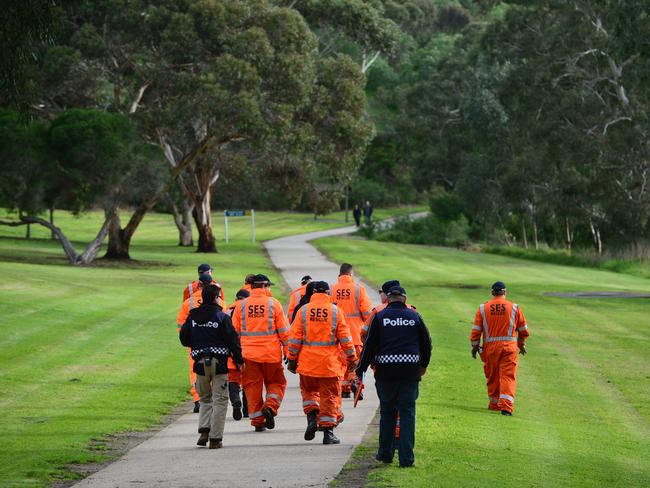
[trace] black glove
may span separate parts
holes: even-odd
[[[519,350],[519,354],[524,355],[528,354],[524,343],[518,343]]]
[[[295,374],[297,369],[298,364],[297,360],[294,360],[288,359],[287,364],[287,369],[291,372]]]
[[[476,359],[477,353],[479,353],[480,349],[480,346],[478,345],[473,345],[471,350],[471,354],[474,359]]]

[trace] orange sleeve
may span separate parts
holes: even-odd
[[[362,320],[366,320],[370,315],[371,311],[373,307],[372,303],[364,286],[360,286],[359,310]]]
[[[234,309],[231,320],[234,328],[238,334],[239,335],[241,335],[241,303],[237,303],[236,305],[237,305]]]
[[[287,357],[291,360],[296,360],[299,354],[302,347],[303,335],[303,329],[302,314],[298,314],[291,326],[288,340]]]
[[[527,323],[523,313],[520,307],[518,307],[515,322],[517,329],[518,338],[518,342],[523,343],[525,342],[529,335]]]
[[[177,324],[178,330],[179,332],[182,326],[186,321],[189,315],[189,304],[188,300],[184,300],[184,301],[179,310],[177,316]]]
[[[288,317],[292,317],[294,309],[297,304],[295,298],[295,291],[291,291],[290,298],[287,311],[287,315]]]
[[[363,325],[361,328],[360,333],[362,342],[365,342],[365,337],[367,336],[369,329],[370,325],[372,322],[377,312],[376,313],[376,308],[373,308],[368,316],[365,320]]]
[[[336,332],[336,338],[347,358],[347,362],[353,362],[357,360],[356,351],[352,339],[350,330],[346,320],[344,311],[335,305],[332,306],[338,308],[338,320]]]
[[[483,319],[479,308],[476,313],[470,336],[471,344],[474,345],[479,345],[483,327]]]
[[[275,300],[275,304],[273,308],[273,312],[274,316],[273,319],[281,344],[282,342],[283,352],[286,357],[287,353],[287,346],[289,335],[289,326],[286,315],[284,314],[284,310],[280,302],[274,299]]]

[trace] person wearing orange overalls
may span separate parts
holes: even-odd
[[[323,430],[323,444],[339,444],[340,440],[334,435],[333,430],[338,422],[338,401],[340,397],[340,364],[338,356],[339,346],[344,350],[349,370],[353,371],[357,363],[357,356],[343,310],[331,302],[328,283],[321,281],[313,282],[313,294],[309,303],[301,308],[291,327],[288,351],[288,370],[300,374],[300,386],[303,403],[303,410],[307,417],[307,428],[304,435],[304,440],[313,440],[318,427]]]
[[[506,300],[506,285],[500,281],[496,281],[492,286],[493,299],[479,306],[470,335],[472,357],[476,358],[478,352],[483,362],[489,400],[488,406],[490,410],[501,411],[502,415],[511,416],[514,410],[514,404],[516,389],[516,374],[518,363],[518,354],[526,355],[525,342],[529,334],[525,317],[520,307],[516,304]],[[483,347],[481,348],[481,336],[483,340]]]
[[[190,296],[200,290],[200,280],[190,282],[184,289],[183,294],[183,300],[187,300]],[[212,272],[213,270],[210,265],[205,263],[198,266],[198,272],[199,276],[203,274],[209,275],[212,277]],[[212,283],[217,286],[221,289],[220,296],[220,300],[225,304],[225,295],[222,287],[217,281],[212,278]]]
[[[200,274],[198,283],[192,294],[188,294],[188,298],[184,300],[177,315],[177,331],[179,332],[189,315],[191,310],[200,306],[202,299],[201,295],[204,286],[212,283],[212,276],[209,274]],[[190,384],[190,389],[194,402],[194,407],[193,412],[198,414],[200,406],[199,401],[200,398],[195,388],[196,378],[196,374],[194,371],[194,361],[191,355],[191,351],[188,347],[189,372]]]
[[[268,295],[268,290],[272,284],[267,276],[258,273],[253,279],[250,296],[243,299],[240,305],[235,308],[232,319],[234,327],[239,334],[246,366],[242,373],[242,383],[248,402],[250,420],[257,433],[274,427],[276,417],[286,389],[286,380],[282,363],[283,353],[286,357],[289,326],[281,304],[278,300]],[[266,399],[263,398],[263,387],[266,391]]]
[[[296,307],[299,303],[301,299],[306,293],[306,288],[308,284],[312,280],[311,276],[307,275],[301,278],[301,286],[291,291],[290,296],[287,312],[287,317],[291,319],[293,317],[293,313]]]
[[[248,417],[248,406],[245,392],[240,398],[241,382],[241,373],[231,356],[228,359],[228,381],[229,397],[232,408],[232,413],[234,420],[239,421],[243,417]],[[245,289],[241,289],[236,293],[235,302],[228,306],[228,315],[232,318],[235,309],[240,305],[242,300],[250,296],[250,292]]]
[[[343,263],[340,268],[338,282],[332,286],[332,301],[338,305],[346,314],[346,320],[349,327],[357,355],[359,356],[363,347],[363,342],[361,338],[361,329],[369,315],[372,308],[372,304],[365,288],[354,280],[353,266],[348,263]],[[342,383],[342,398],[350,398],[356,380],[354,371],[348,371],[345,376]]]

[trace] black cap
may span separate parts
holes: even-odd
[[[389,290],[387,294],[387,295],[400,296],[406,297],[406,292],[404,288],[400,286],[392,286]]]
[[[248,290],[244,289],[240,289],[236,294],[236,299],[241,299],[246,298],[250,296],[250,292]]]
[[[397,287],[401,286],[401,283],[397,280],[391,280],[387,281],[381,286],[381,290],[384,294],[388,294],[389,290],[393,287]]]
[[[263,274],[258,274],[253,277],[252,282],[254,283],[258,283],[271,285],[275,284],[270,281],[269,277]]]
[[[498,292],[506,289],[506,284],[500,281],[496,281],[492,286],[492,291]]]
[[[199,275],[199,281],[200,281],[205,284],[209,284],[213,281],[213,277],[211,275],[204,273]]]
[[[209,264],[205,263],[198,265],[198,273],[201,274],[205,273],[212,270],[212,268]]]
[[[307,283],[312,280],[312,277],[310,275],[306,275],[301,278],[301,284],[303,285]]]
[[[323,281],[313,281],[312,283],[313,291],[316,293],[325,293],[330,290],[329,284],[327,282]]]

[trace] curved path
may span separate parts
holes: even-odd
[[[176,488],[225,487],[229,488],[284,487],[325,487],[340,471],[361,439],[378,406],[378,402],[374,388],[366,388],[364,399],[355,410],[351,400],[344,400],[345,421],[335,431],[342,441],[340,445],[322,446],[320,432],[312,442],[302,440],[306,422],[303,412],[297,376],[287,372],[288,387],[273,430],[255,434],[246,418],[236,423],[228,413],[224,435],[224,448],[217,450],[196,447],[197,433],[197,415],[188,413],[127,453],[120,459],[75,485],[79,488],[172,487]],[[338,265],[329,261],[308,242],[315,238],[348,234],[354,231],[354,226],[281,238],[264,243],[274,265],[279,269],[290,288],[296,287],[302,275],[309,274],[316,279],[334,282],[338,274]],[[365,285],[374,304],[380,300],[373,288]],[[372,385],[372,378],[366,381]]]

